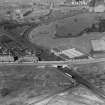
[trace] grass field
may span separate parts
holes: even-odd
[[[84,87],[82,86],[75,88],[74,89],[64,93],[61,95],[59,95],[59,94],[51,98],[47,103],[47,105],[97,105],[95,104],[100,105],[104,105],[104,103],[98,98],[90,91]]]
[[[83,65],[79,65],[76,67],[80,69],[76,70],[85,78],[95,85],[97,87],[101,89],[105,92],[105,65],[104,67],[105,63],[105,62],[99,62],[101,63],[87,64]]]
[[[30,103],[33,101],[37,102],[38,101],[44,97],[48,95],[53,95],[60,91],[70,88],[69,92],[66,93],[66,95],[62,96],[56,96],[52,99],[50,104],[48,105],[54,105],[56,99],[58,99],[57,102],[58,103],[60,102],[58,101],[64,100],[65,102],[72,103],[78,103],[78,104],[75,105],[81,105],[79,103],[81,103],[82,101],[88,103],[87,102],[86,100],[91,103],[92,102],[94,103],[95,102],[94,98],[94,94],[89,92],[85,89],[79,90],[74,88],[75,86],[72,81],[74,81],[70,78],[66,77],[60,72],[55,68],[48,67],[44,68],[41,68],[33,66],[1,66],[0,73],[0,94],[1,92],[0,97],[0,105],[15,105],[16,103],[19,105],[28,105],[22,103]],[[105,70],[104,61],[103,63],[99,63],[83,65],[75,65],[75,67],[79,68],[78,71],[84,78],[86,78],[93,83],[99,88],[103,89],[105,92],[105,84],[104,80],[105,78],[104,74]],[[8,89],[9,93],[4,96],[1,95],[3,94],[2,92],[2,88],[4,88]],[[92,97],[91,96],[91,95],[86,95],[87,93],[90,94],[92,94]],[[87,97],[87,98],[83,95],[84,93]],[[82,100],[81,102],[78,101],[79,99]],[[75,95],[71,95],[71,91],[73,94]],[[100,104],[98,105],[102,105],[104,104]],[[72,92],[73,87],[74,89]],[[57,97],[61,97],[59,98]],[[74,100],[73,98],[74,96]],[[62,103],[61,105],[63,105]],[[72,104],[74,105],[76,104]],[[84,103],[83,105],[85,105]],[[85,104],[87,105],[89,104]],[[95,104],[91,104],[93,105]],[[93,100],[92,98],[93,97]],[[91,97],[91,100],[90,99]]]
[[[35,98],[35,97],[43,95],[47,95],[52,94],[65,89],[69,87],[73,87],[72,79],[69,79],[66,77],[55,68],[50,68],[48,67],[44,68],[40,68],[33,66],[5,66],[0,67],[0,100],[0,105],[6,105],[6,103],[8,103],[7,105],[11,105],[10,103],[14,102],[17,98],[18,102],[22,101],[23,102],[30,100],[31,98]],[[8,89],[8,93],[3,95],[2,88],[4,88]],[[22,99],[22,100],[19,99],[23,98]]]
[[[90,40],[93,39],[102,38],[100,37],[104,36],[104,33],[97,33],[83,34],[83,35],[79,37],[69,38],[55,38],[54,33],[55,35],[56,31],[55,24],[57,24],[58,28],[57,33],[58,34],[65,36],[64,35],[66,36],[66,34],[71,33],[74,35],[78,34],[85,29],[89,27],[91,27],[92,24],[96,22],[96,19],[98,15],[96,14],[82,14],[72,18],[71,17],[67,18],[64,19],[56,22],[56,23],[52,23],[48,25],[43,25],[36,28],[30,33],[29,38],[30,42],[35,43],[37,45],[43,46],[47,48],[51,48],[58,47],[62,46],[66,48],[70,48],[74,47],[78,49],[83,52],[88,53],[90,51],[91,47],[91,45]],[[75,21],[76,18],[76,23]]]

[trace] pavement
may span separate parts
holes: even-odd
[[[61,64],[61,66],[66,65],[76,65],[89,64],[101,62],[105,62],[105,58],[98,58],[94,59],[96,58],[93,58],[89,59],[79,59],[75,60],[61,61],[40,61],[33,63],[35,62],[22,62],[24,63],[20,62],[0,62],[0,66],[9,65],[29,65],[42,66],[50,66],[53,65],[51,66],[56,65],[60,66]]]

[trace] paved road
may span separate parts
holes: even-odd
[[[57,69],[62,72],[71,78],[72,75],[72,78],[78,82],[79,83],[85,86],[93,92],[97,97],[101,99],[105,102],[105,92],[101,89],[98,88],[88,80],[83,77],[80,73],[79,74],[77,70],[76,72],[73,68],[71,70],[71,66],[69,69],[69,65],[67,68],[63,69]]]
[[[35,63],[31,62],[23,62],[25,63],[19,62],[21,63],[15,62],[16,63],[12,62],[6,62],[8,63],[4,62],[0,62],[1,67],[3,65],[29,65],[42,66],[50,66],[57,65],[61,66],[66,65],[75,65],[88,64],[92,63],[105,62],[105,58],[100,58],[98,59],[87,59],[79,60],[75,60],[61,61],[40,61]]]

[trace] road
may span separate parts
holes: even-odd
[[[75,60],[61,61],[39,61],[35,63],[33,62],[0,62],[0,66],[5,65],[29,65],[42,66],[51,66],[56,65],[60,66],[69,65],[76,65],[87,64],[94,63],[105,62],[105,58],[100,58],[98,59],[87,59]]]
[[[69,67],[67,67],[63,69],[62,68],[58,69],[59,71],[63,72],[63,73],[71,78],[72,75],[72,78],[78,82],[79,83],[85,86],[93,92],[97,97],[101,99],[105,102],[105,92],[101,89],[98,88],[88,80],[86,79],[79,73],[72,68],[68,66]]]

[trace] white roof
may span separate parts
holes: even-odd
[[[95,7],[94,10],[96,12],[104,12],[105,10],[105,6],[103,5],[99,5]]]
[[[94,51],[105,51],[105,40],[101,39],[97,40],[91,40],[92,47]]]
[[[73,48],[74,49],[70,49],[64,50],[61,52],[70,58],[78,57],[84,55],[84,54],[79,51],[77,51],[77,50]]]

